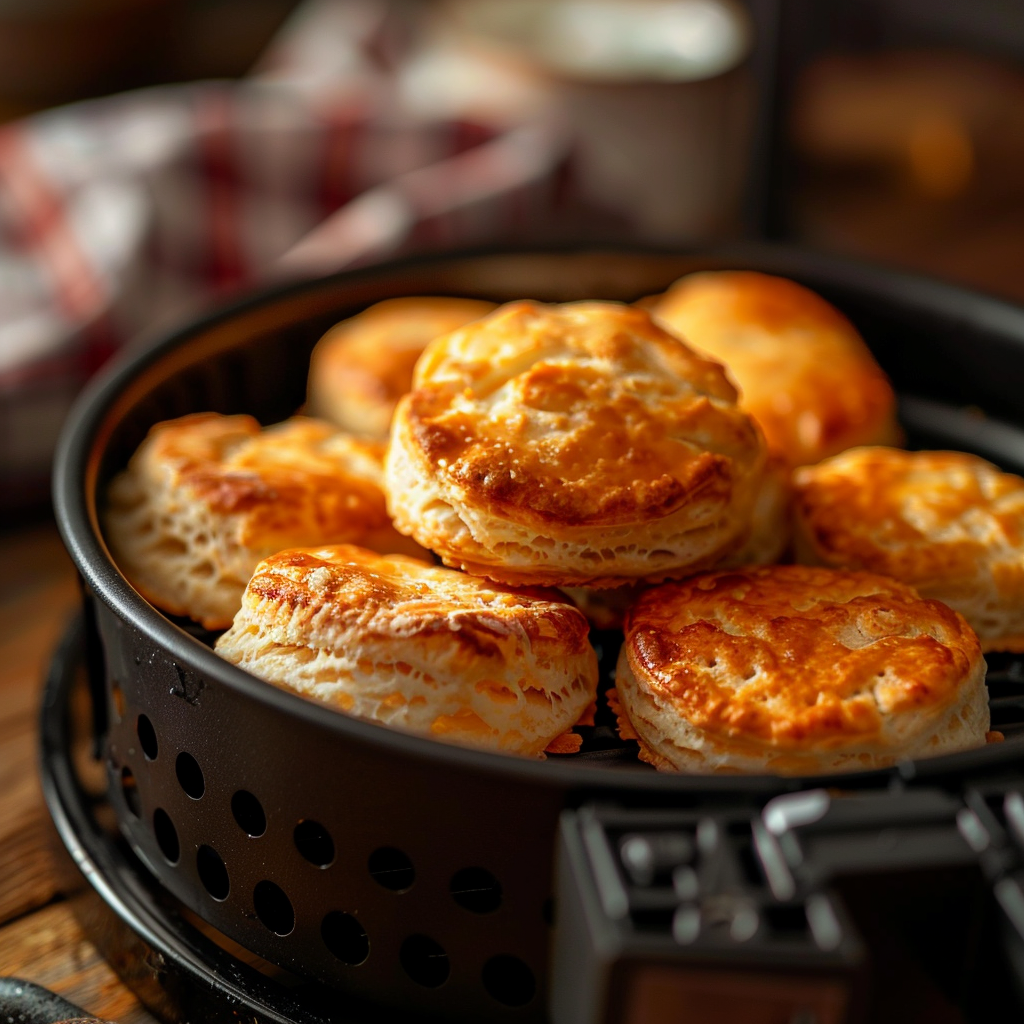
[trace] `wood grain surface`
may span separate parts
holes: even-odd
[[[51,827],[38,782],[36,723],[43,681],[52,650],[78,604],[77,579],[54,526],[49,524],[0,534],[0,708],[0,975],[20,977],[51,989],[96,1016],[129,1024],[153,1024],[154,1019],[105,963],[80,930],[60,884],[50,850]]]

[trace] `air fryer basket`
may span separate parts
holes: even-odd
[[[59,526],[83,580],[91,678],[118,824],[138,857],[165,888],[221,933],[268,961],[374,1002],[453,1019],[546,1018],[555,841],[560,813],[586,803],[724,811],[749,820],[771,797],[827,785],[885,795],[902,782],[930,785],[987,773],[1018,774],[1024,750],[1024,681],[1013,664],[990,676],[994,724],[1007,740],[981,750],[826,780],[761,777],[692,777],[656,773],[614,751],[535,762],[448,746],[351,719],[265,684],[214,656],[202,634],[162,617],[130,588],[112,563],[98,529],[97,508],[106,485],[155,422],[195,411],[250,412],[266,424],[288,417],[303,403],[309,352],[328,326],[378,300],[401,295],[446,294],[503,300],[637,299],[698,268],[747,267],[790,276],[817,290],[851,317],[896,385],[910,444],[974,451],[1016,472],[1024,472],[1024,313],[999,302],[937,284],[794,251],[747,247],[703,255],[622,248],[463,254],[406,261],[285,288],[243,302],[120,362],[85,393],[63,432],[54,478]]]

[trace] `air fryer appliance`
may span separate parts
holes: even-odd
[[[645,767],[615,734],[604,701],[579,753],[531,761],[438,743],[353,719],[270,686],[213,655],[211,634],[155,611],[127,584],[106,552],[97,513],[106,485],[156,421],[198,411],[249,412],[267,424],[290,416],[303,402],[309,351],[329,326],[382,298],[446,293],[497,300],[637,299],[698,268],[747,267],[791,277],[818,291],[852,318],[896,386],[909,445],[971,450],[1017,472],[1024,471],[1024,311],[951,287],[779,247],[703,251],[573,248],[467,253],[392,263],[260,294],[119,361],[89,388],[65,428],[54,474],[59,527],[82,578],[83,614],[54,660],[42,720],[44,786],[60,838],[80,872],[82,918],[90,935],[143,1000],[167,1020],[308,1022],[386,1020],[609,1022],[820,1022],[1020,1019],[1024,957],[1024,662],[1012,656],[990,656],[988,682],[993,724],[1007,739],[977,750],[875,771],[817,778],[664,775]],[[595,633],[607,687],[620,636]]]

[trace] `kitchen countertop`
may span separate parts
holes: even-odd
[[[52,846],[56,838],[42,797],[37,768],[37,718],[44,676],[55,645],[78,604],[78,589],[74,571],[53,524],[0,532],[0,724],[0,975],[19,977],[51,989],[93,1015],[127,1024],[154,1024],[155,1020],[116,976],[78,927],[68,894],[62,891]]]

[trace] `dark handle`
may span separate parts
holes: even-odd
[[[911,787],[866,795],[838,794],[822,789],[786,794],[761,806],[697,809],[589,804],[562,814],[557,855],[557,911],[550,1004],[552,1024],[698,1024],[709,1019],[746,1024],[896,1024],[907,1005],[946,1006],[967,1021],[1020,1021],[1024,1004],[1024,784],[1002,783],[960,792]]]

